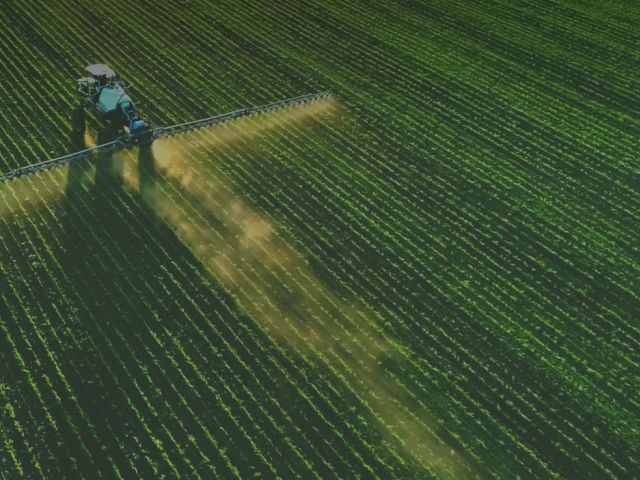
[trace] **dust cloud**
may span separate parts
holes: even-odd
[[[127,188],[139,191],[145,201],[176,233],[183,242],[234,297],[242,308],[273,337],[312,361],[326,365],[360,399],[379,424],[383,439],[408,454],[427,471],[439,478],[463,479],[473,477],[473,472],[468,461],[441,440],[435,432],[436,423],[422,412],[418,418],[416,402],[393,377],[386,374],[381,364],[388,361],[402,362],[405,355],[403,347],[390,338],[381,335],[377,325],[381,318],[379,314],[358,300],[345,301],[317,278],[305,258],[287,242],[272,219],[264,216],[234,191],[217,169],[202,162],[202,158],[216,158],[214,152],[222,153],[228,148],[241,148],[258,134],[273,128],[327,119],[340,108],[334,100],[328,99],[307,105],[267,114],[156,141],[151,145],[156,174],[150,186],[134,167],[136,160],[136,151],[119,152],[124,168],[123,178]]]
[[[63,166],[50,170],[43,171],[30,175],[16,178],[8,181],[0,182],[0,218],[4,219],[17,214],[23,214],[40,207],[47,203],[55,202],[61,200],[64,196],[66,179],[68,172],[68,166]]]
[[[88,153],[81,158],[74,160],[73,166],[67,165],[59,166],[46,170],[0,183],[0,218],[4,218],[21,213],[27,213],[35,208],[61,201],[64,197],[68,186],[70,175],[74,175],[74,180],[81,188],[89,189],[93,183],[94,166],[85,164],[90,160],[93,153]],[[79,148],[90,148],[97,146],[97,133],[92,129],[87,127],[82,135],[82,144]],[[70,173],[70,169],[80,166],[85,174],[80,176],[77,171]]]

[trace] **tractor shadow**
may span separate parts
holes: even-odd
[[[63,254],[59,257],[63,268],[75,286],[80,301],[85,304],[99,306],[98,316],[123,316],[116,307],[111,308],[109,298],[114,296],[119,285],[112,283],[113,272],[104,272],[98,277],[94,277],[97,271],[107,266],[103,263],[94,261],[100,256],[109,251],[111,246],[123,243],[127,245],[133,243],[127,236],[133,223],[127,217],[129,210],[126,205],[129,200],[122,187],[122,176],[113,151],[109,150],[104,152],[88,153],[85,158],[79,158],[69,163],[64,196],[61,208],[61,240]],[[73,128],[69,135],[70,151],[79,151],[87,148],[85,143],[87,124],[84,109],[80,107],[73,111],[71,116]],[[96,143],[100,144],[113,140],[117,135],[117,130],[110,125],[98,132]],[[102,284],[99,288],[89,287],[97,281]],[[135,261],[134,255],[121,261]]]
[[[69,163],[64,195],[61,205],[61,266],[73,284],[79,301],[85,305],[97,307],[86,314],[126,327],[129,333],[141,325],[127,320],[139,317],[145,311],[137,301],[130,302],[127,292],[135,290],[152,296],[154,288],[161,289],[150,280],[161,276],[162,270],[158,262],[149,260],[163,255],[155,246],[154,237],[172,235],[171,231],[158,222],[149,205],[139,195],[124,187],[123,162],[132,160],[115,148],[95,153],[88,153],[85,158],[79,158]],[[155,163],[150,146],[145,146],[139,152],[140,187],[153,195],[155,179]],[[71,115],[73,127],[69,135],[70,151],[85,149],[87,123],[83,108],[77,108]],[[117,139],[118,131],[114,125],[108,125],[97,133],[97,145]]]
[[[63,205],[59,260],[69,286],[67,292],[80,320],[72,325],[73,336],[83,340],[80,345],[70,345],[65,351],[65,373],[80,406],[95,427],[101,445],[87,444],[91,451],[106,449],[111,454],[94,460],[93,470],[108,477],[113,462],[126,478],[157,477],[144,463],[137,463],[135,472],[125,452],[139,451],[138,439],[147,439],[150,431],[162,440],[166,427],[183,446],[193,444],[182,432],[227,432],[220,440],[234,464],[247,464],[243,452],[252,448],[234,422],[223,410],[210,408],[217,401],[211,391],[224,392],[231,374],[240,387],[234,394],[248,406],[256,400],[251,392],[258,391],[279,405],[287,405],[286,414],[292,420],[281,427],[295,444],[306,445],[308,441],[297,425],[305,426],[306,431],[317,431],[326,442],[339,444],[345,434],[350,442],[360,441],[340,418],[332,418],[339,430],[327,426],[323,415],[332,416],[333,411],[318,412],[314,404],[322,404],[324,398],[302,399],[297,385],[314,384],[322,391],[335,391],[335,384],[329,388],[328,371],[282,353],[260,324],[239,308],[234,298],[155,211],[156,199],[160,203],[165,187],[150,145],[136,149],[139,195],[125,184],[118,156],[112,150],[70,163]],[[144,427],[130,420],[140,415],[130,400],[139,398],[141,392],[162,391],[164,396],[154,404],[159,415],[146,416]],[[331,401],[338,411],[349,411],[349,421],[354,425],[365,412],[351,408],[360,401],[342,388]],[[184,354],[190,355],[206,375],[207,381],[172,363]],[[76,113],[79,127],[70,133],[71,147],[76,150],[85,148],[82,114]],[[274,457],[274,465],[283,471],[290,467],[288,457]],[[227,460],[211,456],[213,461],[229,478],[234,473],[224,471]],[[336,476],[336,472],[323,469],[321,459],[316,464],[322,477]],[[99,133],[98,144],[114,138],[108,130]],[[197,459],[200,452],[186,446],[186,457]],[[280,438],[281,429],[266,432],[270,438]],[[303,452],[309,459],[318,453],[311,447]],[[271,473],[256,466],[261,477],[271,477]],[[264,368],[273,362],[283,367],[278,369]],[[209,477],[211,472],[202,471],[200,476]],[[347,470],[337,476],[349,477]],[[191,377],[187,385],[184,371]],[[367,433],[375,441],[377,433]],[[250,470],[241,472],[248,477]]]
[[[79,340],[77,344],[69,343],[65,351],[65,372],[81,407],[94,424],[103,445],[88,445],[91,450],[98,451],[105,446],[114,458],[94,459],[94,466],[83,465],[108,477],[113,460],[128,477],[155,477],[154,471],[144,471],[144,465],[137,465],[141,472],[127,471],[129,461],[123,452],[137,448],[132,438],[146,438],[145,430],[129,425],[135,414],[127,400],[138,395],[136,384],[127,379],[148,375],[165,388],[170,389],[159,368],[168,369],[167,364],[155,365],[154,358],[163,358],[152,336],[160,318],[171,335],[180,335],[182,327],[178,321],[189,312],[181,294],[182,285],[176,285],[164,267],[176,258],[184,257],[195,265],[189,253],[172,232],[151,214],[151,209],[142,197],[124,186],[121,162],[126,160],[114,150],[106,151],[75,160],[69,164],[64,197],[59,205],[60,231],[54,248],[61,270],[64,274],[68,300],[75,312],[72,328],[74,338]],[[156,174],[154,158],[150,147],[142,147],[139,154],[140,188],[153,195]],[[69,135],[70,150],[75,151],[84,149],[86,123],[82,112],[73,111],[73,128]],[[98,144],[113,140],[118,132],[109,127],[98,133]],[[151,422],[150,427],[155,431],[162,431],[162,425]],[[196,286],[200,297],[205,298],[205,287]],[[199,306],[213,315],[212,304]],[[67,441],[74,442],[71,434]]]
[[[89,153],[85,157],[72,161],[69,166],[65,188],[65,197],[72,198],[85,192],[89,183],[94,185],[93,191],[102,190],[106,192],[119,190],[122,185],[122,170],[119,159],[112,151]],[[88,127],[85,109],[80,106],[73,110],[71,115],[72,129],[69,135],[70,151],[78,151],[88,148],[85,142]],[[98,145],[117,139],[118,133],[117,126],[112,122],[105,127],[99,129],[96,140]],[[98,202],[99,206],[103,202]]]
[[[65,188],[65,197],[76,195],[91,173],[91,163],[86,161],[70,162],[67,178],[67,182]],[[83,107],[77,107],[72,113],[71,117],[72,125],[72,129],[70,133],[69,140],[71,151],[78,151],[87,147],[85,145],[86,115]]]

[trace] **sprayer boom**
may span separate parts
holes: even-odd
[[[118,146],[129,148],[149,144],[157,139],[222,123],[239,118],[255,114],[267,112],[311,102],[330,97],[330,93],[313,93],[255,107],[250,107],[189,122],[147,130],[136,137],[130,133],[123,135],[112,141],[87,149],[22,167],[4,174],[0,176],[0,181],[5,181],[14,178],[35,173],[39,171],[66,164],[89,153],[97,152]]]

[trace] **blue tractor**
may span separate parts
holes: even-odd
[[[246,116],[278,110],[331,97],[330,93],[314,93],[302,95],[259,106],[245,108],[196,120],[189,121],[174,125],[152,128],[138,113],[132,100],[127,94],[125,89],[130,87],[120,80],[111,68],[103,64],[93,64],[85,68],[88,75],[77,80],[77,89],[83,98],[80,107],[74,110],[71,120],[74,126],[74,137],[84,144],[84,137],[77,134],[86,132],[85,107],[90,106],[98,117],[109,120],[112,128],[105,129],[102,133],[107,133],[106,138],[98,145],[61,156],[24,166],[0,175],[0,182],[26,175],[57,166],[68,164],[78,158],[83,158],[88,152],[104,150],[120,146],[130,148],[149,144],[157,139],[229,121]]]
[[[123,131],[121,142],[132,146],[147,143],[153,140],[153,131],[148,123],[138,113],[133,102],[125,90],[127,86],[110,67],[104,64],[94,64],[86,67],[85,71],[87,75],[77,80],[77,90],[83,97],[83,105],[90,106],[99,118],[105,118],[113,122],[117,128]]]

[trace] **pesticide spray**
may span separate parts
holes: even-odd
[[[374,324],[381,316],[357,299],[347,302],[334,293],[316,277],[304,256],[297,252],[278,232],[278,227],[272,219],[263,215],[234,191],[218,170],[202,163],[202,157],[211,157],[211,152],[223,154],[226,149],[239,148],[259,133],[275,128],[325,120],[339,111],[339,105],[331,98],[311,104],[244,119],[154,142],[151,152],[157,175],[151,183],[137,175],[135,152],[127,151],[120,152],[124,183],[131,189],[139,191],[145,201],[169,226],[210,272],[238,301],[240,306],[275,339],[313,362],[321,362],[344,381],[378,422],[384,442],[397,446],[427,471],[438,478],[464,479],[472,476],[469,461],[442,441],[436,433],[437,424],[431,419],[415,413],[416,403],[402,385],[386,374],[380,366],[382,362],[400,362],[409,352],[391,338],[382,336]]]

